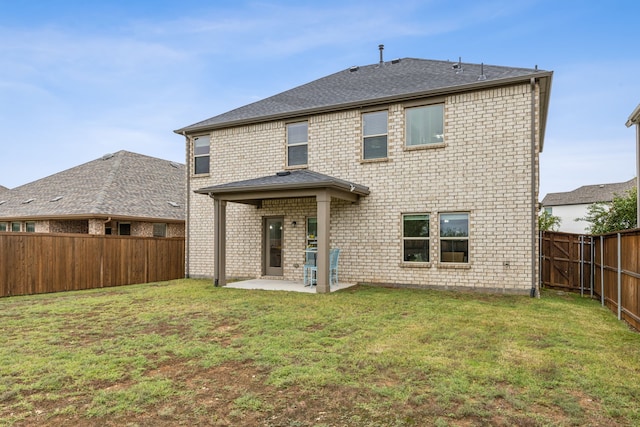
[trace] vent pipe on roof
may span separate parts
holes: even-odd
[[[383,54],[384,46],[385,45],[381,44],[379,46],[379,51],[380,59],[379,64],[382,65],[383,65],[384,61],[383,58]]]
[[[487,78],[484,73],[484,65],[485,64],[481,63],[481,70],[480,75],[477,80],[480,81],[486,80]]]

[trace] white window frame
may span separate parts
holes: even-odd
[[[436,145],[444,144],[445,140],[444,131],[444,114],[445,106],[444,102],[440,102],[436,103],[419,105],[414,105],[405,107],[405,147],[408,148],[427,147]],[[442,114],[442,134],[437,134],[440,135],[440,140],[436,141],[427,141],[419,143],[411,144],[411,139],[410,138],[411,134],[410,125],[410,111],[416,111],[422,109],[434,108],[436,107],[441,108]]]
[[[17,221],[13,221],[12,223],[11,221],[11,231],[14,232],[21,232],[22,230],[22,223]],[[17,226],[18,230],[14,230],[14,225],[16,225],[17,223]]]
[[[440,263],[449,264],[469,264],[470,254],[470,212],[443,212],[439,214],[439,236],[440,240],[439,249],[439,259]],[[446,216],[465,215],[466,217],[466,236],[443,236],[443,230],[442,223]],[[457,251],[443,251],[443,243],[448,241],[466,241],[466,253],[467,255],[466,259],[458,260],[457,259],[445,260],[443,254],[446,253],[451,253],[452,258]]]
[[[0,231],[1,231],[5,232],[9,230],[9,223],[7,222],[0,222]]]
[[[308,149],[309,135],[309,124],[306,120],[304,121],[300,121],[288,123],[286,125],[286,164],[287,168],[302,168],[308,166],[309,147]],[[304,163],[290,164],[290,149],[297,147],[302,147],[306,145],[306,158]],[[306,129],[306,137],[304,141],[299,141],[291,142],[290,134],[290,130],[292,127],[296,127],[304,125]]]
[[[200,135],[192,137],[193,153],[193,175],[206,175],[210,174],[210,169],[211,167],[210,162],[211,140],[211,135],[208,134],[204,135]],[[206,165],[207,165],[206,171],[198,172],[196,165],[197,161],[196,159],[201,159],[207,157]],[[198,149],[196,145],[197,140],[203,139],[204,137],[207,141],[207,148],[206,153],[203,151],[198,153]],[[203,146],[199,146],[202,148]]]
[[[402,262],[409,263],[430,263],[431,257],[430,249],[431,231],[431,214],[428,212],[420,212],[418,213],[406,213],[402,214]],[[405,218],[410,217],[417,217],[419,216],[426,216],[429,223],[428,235],[426,237],[422,236],[405,236]],[[427,241],[427,260],[408,260],[405,251],[405,241]]]
[[[388,110],[379,110],[377,111],[364,112],[361,116],[362,118],[362,160],[368,161],[383,160],[388,158],[389,147],[388,128],[388,123],[389,117]],[[376,157],[366,157],[366,149],[367,139],[370,139],[382,137],[383,135],[385,138],[385,155]],[[375,115],[382,114],[380,113],[384,113],[386,117],[385,124],[385,133],[372,133],[368,134],[366,128],[366,118]]]

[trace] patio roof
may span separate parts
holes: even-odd
[[[248,180],[232,182],[198,189],[196,193],[209,195],[214,200],[214,282],[216,286],[226,286],[226,207],[228,202],[251,204],[260,207],[264,199],[275,199],[312,197],[316,199],[317,208],[317,277],[316,292],[325,293],[330,292],[329,251],[329,239],[331,199],[336,198],[356,203],[360,197],[369,195],[369,188],[364,186],[316,172],[304,169],[280,172],[273,175]]]
[[[194,193],[206,194],[217,199],[260,206],[264,199],[285,198],[316,197],[319,191],[328,191],[331,197],[356,202],[359,197],[369,195],[369,189],[365,186],[305,169],[286,171],[258,178],[227,183],[198,189]]]

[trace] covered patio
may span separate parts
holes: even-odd
[[[226,269],[226,226],[227,222],[226,211],[228,202],[246,204],[261,208],[264,200],[272,199],[315,198],[317,206],[317,256],[316,260],[317,276],[315,291],[319,293],[328,293],[332,291],[330,284],[329,236],[332,198],[343,200],[356,204],[360,198],[369,194],[368,187],[305,169],[280,172],[273,175],[247,180],[227,183],[195,190],[196,193],[209,195],[214,201],[214,282],[215,286],[227,286]]]

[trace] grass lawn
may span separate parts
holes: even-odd
[[[214,288],[209,281],[179,280],[162,283],[24,297],[0,298],[0,425],[5,426],[297,426],[505,426],[640,425],[640,337],[596,301],[544,291],[542,299],[514,296],[378,288],[361,286],[327,295]]]

